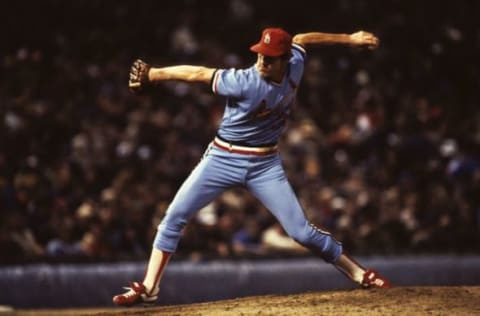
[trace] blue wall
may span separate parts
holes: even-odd
[[[166,270],[161,289],[159,304],[179,304],[265,294],[282,294],[339,289],[350,289],[356,287],[332,266],[314,258],[303,259],[248,261],[212,261],[204,263],[172,262]],[[51,265],[41,264],[4,267],[0,268],[0,305],[7,305],[19,308],[88,307],[112,306],[111,298],[132,280],[139,280],[143,277],[145,263],[122,263],[118,264]],[[480,256],[437,256],[433,257],[409,256],[407,257],[377,257],[359,258],[360,262],[366,266],[374,268],[389,277],[394,284],[399,286],[430,285],[480,285]]]

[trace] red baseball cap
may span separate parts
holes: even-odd
[[[251,51],[267,56],[276,57],[283,55],[287,53],[291,50],[292,37],[289,33],[284,30],[280,28],[267,28],[263,30],[261,39],[258,43],[250,47]]]

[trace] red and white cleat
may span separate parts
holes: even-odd
[[[384,276],[379,275],[377,271],[369,269],[370,270],[365,271],[361,285],[362,287],[366,289],[377,288],[387,288],[391,287],[391,285],[390,281],[383,277]]]
[[[123,287],[128,291],[123,294],[120,294],[113,297],[113,302],[117,305],[125,307],[130,307],[135,305],[146,306],[151,306],[155,304],[158,298],[158,293],[148,294],[144,285],[140,283],[136,282],[132,282],[130,287]]]

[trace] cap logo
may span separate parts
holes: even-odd
[[[264,42],[265,44],[269,44],[271,40],[270,34],[268,33],[267,33],[264,38]]]

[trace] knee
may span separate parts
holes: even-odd
[[[309,245],[311,243],[312,235],[310,230],[306,229],[306,227],[304,226],[298,226],[287,231],[288,235],[297,242],[305,246]]]
[[[291,238],[292,238],[299,243],[305,246],[309,246],[314,245],[318,246],[319,244],[326,243],[333,238],[329,232],[320,229],[307,221],[305,224],[297,226],[296,228],[292,229],[288,232]]]
[[[187,223],[188,220],[178,214],[172,213],[167,212],[165,216],[160,223],[157,228],[157,230],[161,231],[165,230],[173,232],[181,232]]]
[[[182,231],[187,222],[187,221],[181,218],[176,217],[172,217],[166,216],[157,227],[157,231],[154,242],[153,244],[155,248],[172,253],[176,252],[177,246],[182,234]]]
[[[307,222],[303,229],[296,232],[292,237],[293,238],[304,246],[312,250],[316,254],[328,262],[333,262],[337,260],[342,251],[342,247],[341,243],[336,240],[329,232],[323,230],[308,222]]]

